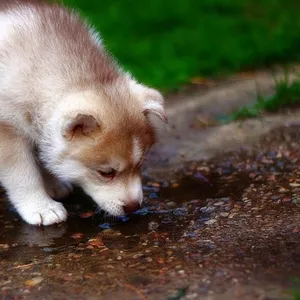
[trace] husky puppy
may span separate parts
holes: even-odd
[[[166,123],[163,98],[159,92],[136,82],[128,73],[124,72],[106,52],[99,36],[77,13],[57,4],[46,4],[35,1],[11,1],[0,2],[0,180],[6,191],[9,199],[20,215],[27,223],[37,225],[48,225],[66,220],[67,212],[62,204],[54,200],[67,196],[72,190],[72,184],[79,185],[102,209],[115,216],[133,212],[139,208],[143,199],[140,171],[144,156],[155,141],[155,132],[148,115],[153,113]]]

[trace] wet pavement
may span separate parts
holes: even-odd
[[[66,223],[43,228],[32,227],[23,223],[6,201],[1,207],[0,218],[0,277],[1,299],[173,299],[297,299],[292,295],[300,283],[300,236],[300,126],[276,128],[252,147],[244,147],[238,151],[224,153],[208,161],[189,162],[180,170],[169,170],[169,174],[161,181],[149,177],[146,169],[144,173],[145,204],[137,213],[121,218],[112,218],[98,211],[92,202],[79,191],[71,198],[64,202],[71,216]]]

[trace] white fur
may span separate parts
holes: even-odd
[[[137,176],[135,177],[133,177],[129,185],[129,191],[130,199],[133,199],[131,200],[136,201],[141,204],[143,200],[143,196],[142,187],[141,178]]]
[[[127,203],[134,202],[142,203],[143,199],[142,184],[139,175],[131,178],[127,186],[117,182],[113,186],[105,184],[102,185],[98,182],[94,182],[90,180],[84,180],[82,177],[81,185],[100,207],[112,215],[116,216],[124,214],[123,208]]]
[[[102,41],[99,34],[94,27],[90,27],[89,29],[89,32],[93,39],[95,43],[98,47],[102,47]],[[90,25],[86,24],[87,27],[89,27],[89,26]]]
[[[39,169],[31,153],[31,146],[26,139],[18,137],[13,132],[9,139],[6,132],[2,129],[0,132],[1,144],[0,148],[1,154],[0,160],[1,164],[0,175],[1,181],[7,191],[10,200],[24,220],[30,224],[39,224],[48,225],[66,220],[68,214],[62,204],[53,200],[48,196],[44,187],[42,177]],[[10,150],[10,154],[6,152]]]
[[[20,26],[24,26],[24,20],[29,28],[35,25],[34,18],[34,13],[31,8],[25,7],[24,7],[16,11],[9,13],[0,12],[0,25],[1,29],[0,34],[0,42],[4,42],[5,41],[13,35]]]
[[[134,112],[140,114],[146,109],[163,111],[161,94],[138,84],[126,74],[121,74],[114,86],[104,86],[94,82],[88,65],[77,60],[76,54],[65,52],[67,41],[51,30],[45,35],[41,24],[51,25],[51,18],[46,19],[34,5],[24,4],[4,11],[0,12],[0,142],[0,180],[6,190],[10,200],[24,220],[29,223],[48,225],[66,220],[68,214],[62,204],[51,199],[65,196],[72,191],[71,183],[79,184],[95,201],[99,206],[113,215],[120,215],[124,213],[123,207],[130,201],[142,202],[142,188],[140,176],[129,173],[128,178],[123,181],[117,177],[109,183],[98,175],[102,165],[86,166],[76,158],[81,150],[81,144],[70,144],[63,136],[66,125],[73,121],[79,114],[92,115],[101,128],[103,117],[108,110],[112,110],[115,106],[109,107],[103,100],[107,93],[117,100],[124,91],[131,90],[128,99],[132,100],[133,93],[139,102],[130,104]],[[104,50],[98,34],[91,28],[87,28],[86,32],[92,43],[81,48],[99,46],[99,53]],[[134,136],[132,160],[135,164],[140,161],[142,154],[142,146],[138,138]],[[75,23],[79,20],[77,14],[71,14],[69,18],[63,8],[57,21]],[[116,156],[109,168],[118,168],[118,172],[122,172],[128,163]],[[92,146],[100,140],[92,138],[83,141]],[[34,151],[35,146],[39,149],[39,157],[41,166],[37,163]],[[83,79],[92,84],[83,88],[80,81]],[[100,88],[105,89],[105,93],[98,92]],[[125,101],[124,108],[129,104]],[[45,6],[44,10],[51,9]]]
[[[137,137],[133,137],[133,149],[132,160],[134,164],[135,165],[139,163],[141,161],[143,152],[138,138]]]

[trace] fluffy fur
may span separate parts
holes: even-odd
[[[154,129],[147,117],[151,112],[166,122],[162,95],[157,91],[139,84],[127,73],[122,70],[105,51],[97,33],[74,12],[58,5],[41,4],[36,1],[8,2],[0,4],[0,149],[0,180],[5,188],[10,200],[24,220],[29,223],[48,225],[66,220],[68,214],[62,204],[53,200],[67,196],[72,190],[72,183],[81,186],[101,208],[113,215],[120,215],[138,208],[143,199],[140,175],[140,169],[144,156],[155,141]]]

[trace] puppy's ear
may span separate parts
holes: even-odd
[[[75,137],[85,136],[89,136],[94,132],[98,130],[99,130],[100,126],[96,119],[92,116],[90,115],[82,114],[78,113],[75,117],[71,117],[67,119],[64,123],[62,127],[62,134],[64,138],[68,140],[72,140]]]
[[[150,88],[144,86],[133,81],[131,81],[131,89],[139,99],[142,103],[142,111],[145,116],[149,114],[153,114],[155,115],[164,122],[168,123],[167,117],[164,108],[164,101],[163,97],[157,90]]]
[[[146,88],[145,95],[144,93],[145,100],[144,105],[144,109],[143,111],[144,115],[153,114],[160,118],[163,122],[168,123],[168,121],[164,108],[164,100],[161,94],[157,91],[153,89]]]

